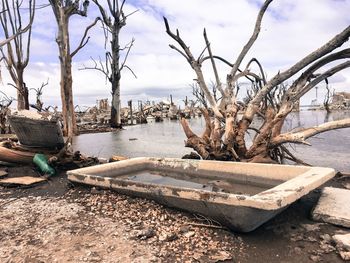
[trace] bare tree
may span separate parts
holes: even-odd
[[[43,88],[48,85],[48,79],[46,83],[43,82],[39,88],[32,88],[29,90],[34,90],[34,91],[36,95],[36,103],[34,104],[30,104],[30,108],[31,107],[35,109],[40,112],[43,110],[43,105],[44,103],[42,101]]]
[[[72,58],[88,43],[89,39],[87,35],[89,30],[99,21],[97,17],[94,22],[87,27],[77,47],[72,52],[70,47],[69,20],[73,15],[77,15],[86,17],[89,4],[88,0],[82,1],[82,6],[79,0],[49,0],[58,26],[58,33],[56,39],[59,51],[61,78],[60,84],[61,88],[62,111],[63,119],[63,128],[64,134],[70,138],[78,132],[77,129],[73,100],[73,95],[72,86],[73,82],[72,75]]]
[[[24,71],[28,64],[30,52],[31,32],[31,27],[35,12],[35,0],[29,0],[26,9],[26,13],[28,9],[28,25],[25,29],[28,33],[22,34],[25,32],[22,28],[23,22],[23,10],[22,5],[23,1],[15,0],[10,1],[8,0],[1,0],[2,8],[0,15],[0,21],[5,37],[8,41],[4,45],[6,49],[0,48],[1,55],[6,67],[8,70],[15,85],[11,84],[17,89],[17,110],[29,109],[28,88],[24,81]]]
[[[194,133],[185,119],[180,120],[187,138],[186,146],[195,149],[203,159],[211,159],[258,162],[276,162],[283,163],[286,158],[299,162],[285,146],[286,143],[310,144],[305,140],[319,133],[338,128],[350,127],[350,119],[335,121],[297,131],[282,132],[282,127],[287,116],[293,109],[294,104],[298,102],[300,98],[319,83],[336,73],[350,66],[350,49],[346,48],[337,52],[333,51],[347,41],[350,35],[350,25],[322,46],[283,72],[278,72],[275,76],[268,80],[259,61],[254,58],[248,61],[247,66],[240,68],[243,60],[259,35],[262,19],[265,12],[272,0],[266,0],[263,4],[257,17],[253,33],[233,64],[218,56],[212,55],[210,45],[204,29],[205,45],[209,55],[204,57],[203,51],[199,57],[195,57],[188,46],[181,37],[179,31],[172,32],[166,18],[164,20],[167,34],[180,46],[169,45],[182,55],[190,65],[196,74],[196,80],[214,114],[215,118],[211,119],[205,110],[204,115],[206,122],[205,132],[200,136]],[[222,97],[219,101],[215,100],[206,83],[201,65],[208,60],[212,63],[215,76],[217,76],[215,61],[219,60],[230,66],[225,85],[216,77],[216,87]],[[242,107],[242,116],[238,115],[241,106],[237,101],[237,90],[242,77],[248,78],[252,83],[254,91],[250,93],[251,96]],[[264,117],[260,127],[253,127],[252,122],[255,116]],[[249,131],[255,133],[251,145],[246,143],[246,135]],[[340,61],[338,64],[320,73],[323,66]],[[291,79],[295,79],[290,86],[286,86],[284,82]],[[252,63],[257,65],[258,71],[254,72],[251,68]]]
[[[325,79],[326,85],[326,92],[323,104],[328,116],[331,111],[330,106],[330,101],[334,94],[334,93],[333,91],[333,95],[330,89],[328,79]]]
[[[134,39],[122,49],[120,46],[119,35],[121,30],[126,24],[126,19],[131,15],[138,11],[138,9],[125,16],[123,9],[126,0],[122,0],[120,4],[118,0],[107,0],[108,10],[107,12],[98,0],[92,0],[98,7],[100,11],[105,32],[105,42],[107,43],[108,39],[111,38],[110,43],[110,50],[106,52],[104,62],[100,60],[98,64],[93,58],[95,64],[94,67],[84,67],[84,69],[95,69],[103,73],[110,83],[112,92],[111,122],[111,127],[121,127],[121,116],[120,112],[121,108],[120,90],[121,82],[121,73],[124,68],[128,69],[136,78],[136,76],[130,67],[126,63],[130,51],[134,43]],[[120,62],[120,53],[126,49],[126,53],[122,62]]]

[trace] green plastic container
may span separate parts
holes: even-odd
[[[43,154],[35,154],[35,155],[33,158],[33,162],[39,169],[39,170],[45,174],[50,175],[55,175],[56,173],[55,169],[51,167],[48,163],[48,161],[47,157]]]

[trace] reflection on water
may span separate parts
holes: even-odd
[[[191,148],[184,148],[184,142],[186,138],[178,121],[165,120],[163,123],[152,123],[140,125],[130,126],[119,132],[108,133],[88,134],[77,136],[74,140],[74,148],[86,154],[101,157],[109,157],[113,155],[122,155],[130,157],[150,156],[161,157],[179,157],[191,152]],[[316,166],[326,166],[335,168],[341,171],[350,171],[350,128],[335,130],[320,134],[308,140],[313,146],[297,145],[291,146],[296,156]],[[333,112],[328,115],[323,111],[302,111],[290,114],[285,124],[284,130],[299,129],[321,124],[327,121],[337,120],[350,117],[350,111],[341,111]],[[201,118],[198,118],[189,120],[192,129],[200,135],[203,131],[205,123]],[[137,140],[129,140],[129,139],[137,138]]]
[[[182,173],[175,175],[168,173],[161,172],[157,171],[137,171],[139,172],[129,173],[118,177],[118,179],[130,180],[130,181],[147,183],[170,186],[191,188],[196,189],[213,192],[219,192],[239,194],[250,195],[254,195],[263,191],[269,189],[269,187],[265,186],[244,183],[240,183],[236,181],[232,181],[230,182],[222,180],[213,180],[202,177],[189,176],[184,173]]]

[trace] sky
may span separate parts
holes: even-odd
[[[191,87],[195,74],[182,56],[170,48],[168,44],[176,44],[165,32],[163,16],[167,17],[172,30],[178,28],[181,36],[195,56],[199,55],[205,46],[202,32],[206,28],[213,52],[233,63],[252,33],[256,17],[262,4],[260,0],[126,0],[125,13],[137,12],[127,18],[127,23],[120,33],[122,47],[135,38],[135,43],[130,53],[126,64],[136,73],[137,79],[127,70],[122,72],[121,92],[122,106],[126,106],[128,100],[157,101],[167,99],[171,93],[178,104],[187,96],[193,98]],[[280,71],[286,70],[295,63],[325,43],[350,24],[350,0],[274,0],[263,18],[261,32],[256,42],[241,65],[244,65],[253,57],[257,58],[264,67],[268,80]],[[55,39],[57,32],[57,25],[50,6],[37,10],[34,22],[29,65],[25,71],[25,81],[29,88],[37,88],[48,79],[48,84],[43,91],[43,105],[60,105],[60,74],[57,45]],[[110,85],[99,71],[81,69],[92,64],[91,57],[97,60],[105,55],[103,30],[100,23],[89,32],[90,42],[73,58],[73,83],[74,105],[91,106],[95,104],[97,99],[110,98],[111,90]],[[86,28],[99,14],[97,7],[91,1],[87,17],[73,16],[70,21],[71,47],[73,51],[78,44]],[[350,70],[345,70],[329,79],[331,88],[337,91],[350,91]],[[0,90],[15,98],[16,90],[8,85],[11,81],[3,64],[1,65],[2,83],[0,83]],[[230,69],[226,65],[218,64],[220,79],[224,82]],[[207,82],[215,80],[209,64],[204,64],[203,68]],[[317,95],[313,89],[302,100],[302,104],[309,104]],[[325,92],[325,84],[319,84],[318,99],[322,103]],[[35,92],[30,90],[30,102],[35,104]],[[48,0],[37,0],[38,5],[47,4]],[[349,41],[341,47],[349,47]],[[4,34],[0,31],[0,39]],[[105,4],[105,0],[100,1]]]

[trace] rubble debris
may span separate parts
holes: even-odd
[[[44,178],[28,176],[23,176],[21,177],[15,177],[2,179],[0,180],[0,184],[5,185],[31,185],[45,181],[47,180]]]
[[[311,232],[320,231],[320,225],[322,225],[322,223],[318,223],[314,224],[301,224],[301,226],[306,230],[304,231]]]
[[[109,159],[109,162],[113,162],[125,160],[130,159],[128,157],[115,155],[113,156]]]
[[[169,118],[171,120],[176,120],[181,117],[188,118],[200,117],[202,114],[199,106],[198,106],[196,101],[185,99],[185,108],[181,109],[172,101],[172,97],[170,94],[170,101],[166,100],[163,100],[159,102],[151,101],[137,101],[137,106],[135,108],[132,100],[128,100],[128,107],[121,108],[121,122],[122,126],[151,123],[156,122],[162,122],[165,118]],[[96,105],[85,110],[81,110],[77,104],[76,108],[80,111],[76,111],[76,117],[78,129],[81,134],[86,133],[109,132],[118,130],[118,128],[112,128],[110,125],[111,107],[108,102],[108,99],[97,100]]]
[[[0,134],[0,142],[7,141],[12,141],[17,142],[18,140],[17,136],[14,134]]]
[[[316,206],[312,212],[312,218],[315,220],[342,226],[345,227],[350,227],[350,202],[349,204],[350,196],[350,190],[329,187],[325,187],[322,191],[321,196]]]
[[[213,255],[209,258],[213,261],[216,262],[224,261],[233,259],[232,258],[232,255],[226,251],[217,251],[219,252],[215,255]]]
[[[350,251],[350,233],[346,234],[339,234],[335,235],[332,237],[336,244],[338,249],[338,247],[345,250]]]
[[[183,155],[181,159],[193,159],[200,160],[201,158],[197,153],[193,152],[189,153],[191,154],[185,154],[184,157]]]
[[[331,105],[332,109],[349,109],[350,107],[350,93],[348,92],[335,92],[332,97],[332,101],[330,107]]]
[[[334,234],[333,239],[336,244],[337,249],[342,259],[347,261],[350,260],[350,233],[346,234],[341,234],[335,235]]]
[[[155,230],[151,227],[148,227],[146,228],[135,232],[137,233],[133,236],[136,237],[141,240],[144,240],[152,237],[156,235],[156,234]]]

